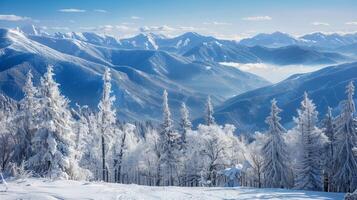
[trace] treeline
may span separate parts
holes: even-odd
[[[353,97],[354,87],[351,81],[346,88],[347,99],[342,102],[341,112],[334,118],[331,108],[319,128],[316,107],[306,92],[295,119],[295,127],[287,131],[280,123],[279,110],[276,99],[271,101],[271,113],[266,119],[269,129],[263,133],[252,133],[253,140],[249,140],[243,136],[235,136],[235,126],[227,124],[223,126],[216,124],[213,114],[213,107],[208,96],[205,113],[205,124],[201,124],[193,130],[188,109],[182,102],[180,123],[176,127],[172,121],[167,92],[163,91],[163,117],[160,126],[155,126],[150,123],[124,123],[119,121],[114,106],[115,98],[112,94],[110,69],[104,72],[102,97],[98,105],[98,111],[94,112],[86,106],[78,106],[72,110],[69,106],[69,101],[60,93],[59,86],[54,79],[53,69],[50,65],[37,87],[33,85],[31,72],[29,72],[23,89],[24,97],[19,103],[3,96],[0,107],[0,169],[5,175],[21,177],[28,176],[83,180],[89,180],[162,186],[167,185],[174,186],[231,186],[239,184],[248,186],[261,187],[291,188],[322,191],[352,192],[357,188],[357,161],[356,156],[357,122]]]

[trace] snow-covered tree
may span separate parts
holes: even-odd
[[[321,156],[323,144],[326,142],[327,138],[323,134],[321,130],[316,127],[317,117],[318,113],[314,104],[308,97],[307,93],[305,92],[303,101],[301,103],[301,107],[298,111],[298,116],[295,120],[297,124],[296,130],[299,135],[300,139],[300,147],[301,155],[297,158],[296,175],[295,186],[297,189],[314,190],[322,190],[322,165],[321,167],[322,160]]]
[[[181,120],[180,124],[181,138],[182,145],[185,146],[186,142],[186,136],[187,132],[191,130],[192,128],[192,124],[189,118],[189,112],[187,108],[185,103],[182,103],[180,111],[181,111]]]
[[[325,147],[326,151],[324,153],[324,164],[323,168],[324,172],[324,178],[325,182],[324,185],[327,184],[327,191],[332,191],[332,184],[333,166],[333,162],[335,147],[335,133],[334,120],[335,120],[332,114],[332,108],[328,107],[328,110],[324,120],[323,121],[323,132],[328,139],[328,143]]]
[[[124,166],[124,160],[128,155],[138,144],[138,139],[135,134],[135,125],[127,123],[123,125],[122,130],[117,132],[116,142],[114,145],[114,150],[115,148],[114,155],[114,166],[115,170],[114,175],[114,181],[120,183],[122,183],[122,170]]]
[[[4,172],[9,166],[10,162],[14,159],[14,150],[19,142],[16,142],[16,138],[14,134],[17,130],[16,123],[14,123],[14,116],[17,111],[16,109],[16,105],[7,97],[1,94],[0,95],[0,171]]]
[[[214,114],[213,107],[211,100],[211,98],[212,97],[208,96],[206,104],[206,116],[205,114],[206,125],[209,126],[215,124],[215,119],[213,115]]]
[[[354,91],[354,87],[353,82],[350,82],[347,87],[346,91],[347,95],[347,99],[343,103],[342,113],[338,117],[336,120],[336,139],[335,143],[336,151],[334,154],[334,166],[333,170],[334,172],[333,180],[335,189],[340,192],[350,192],[354,191],[357,187],[356,179],[357,175],[357,158],[353,153],[353,149],[356,145],[357,133],[357,122],[355,118],[354,118],[356,110],[355,109],[355,104],[353,99]]]
[[[270,116],[266,118],[266,122],[269,126],[269,129],[267,133],[267,139],[262,149],[263,161],[262,171],[264,175],[265,185],[267,187],[285,188],[291,185],[289,178],[288,156],[287,149],[283,136],[286,131],[280,123],[281,118],[278,116],[281,111],[276,104],[278,103],[274,98],[271,102],[271,109]]]
[[[180,155],[179,151],[180,149],[179,145],[180,135],[175,131],[173,126],[173,122],[171,118],[171,114],[168,103],[168,94],[166,90],[164,90],[163,95],[163,121],[161,125],[160,138],[160,147],[161,151],[160,164],[162,167],[162,173],[164,174],[164,178],[168,181],[168,185],[174,185],[175,183],[174,176],[177,170],[179,165]]]
[[[231,147],[232,144],[231,137],[233,134],[235,128],[231,125],[227,125],[223,128],[217,125],[212,125],[208,126],[204,125],[199,125],[197,132],[200,136],[201,140],[198,144],[200,145],[200,156],[201,154],[200,160],[203,164],[203,168],[201,172],[202,176],[201,185],[217,186],[217,176],[219,171],[225,169],[225,167],[229,166],[230,162],[228,158],[229,153],[227,152]]]
[[[33,155],[28,161],[29,169],[40,175],[53,178],[62,178],[66,179],[71,178],[75,179],[81,176],[77,161],[74,158],[74,142],[73,144],[74,135],[72,127],[73,123],[73,119],[68,107],[69,101],[63,96],[61,94],[59,90],[59,85],[53,78],[54,75],[52,66],[49,66],[47,71],[41,79],[41,84],[39,89],[40,105],[41,105],[38,111],[38,118],[40,122],[32,140],[32,147]]]
[[[111,146],[112,139],[114,134],[114,126],[116,119],[116,110],[112,107],[116,97],[111,95],[112,91],[111,84],[111,76],[110,69],[107,67],[103,75],[103,90],[102,97],[100,101],[98,106],[99,110],[98,117],[98,129],[101,135],[101,141],[102,163],[102,181],[108,181],[108,166],[106,158],[106,153],[110,150]]]
[[[37,89],[33,84],[32,80],[33,76],[30,70],[27,75],[26,81],[24,87],[23,86],[24,98],[20,102],[20,108],[18,112],[17,111],[16,122],[18,129],[17,133],[18,143],[16,149],[15,156],[19,165],[23,160],[27,160],[31,155],[31,142],[34,134],[37,128],[37,122],[38,124],[37,115],[40,106],[38,96],[37,98],[38,93]]]

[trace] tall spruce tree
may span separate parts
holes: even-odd
[[[101,141],[102,163],[102,177],[103,181],[109,181],[108,174],[108,167],[106,157],[107,152],[110,150],[110,144],[112,140],[114,132],[114,126],[116,119],[116,110],[112,107],[115,100],[115,96],[111,96],[112,91],[111,86],[111,75],[110,70],[108,67],[103,74],[103,88],[102,97],[100,101],[98,106],[99,110],[98,117],[98,123],[99,129],[101,136]]]
[[[336,151],[334,154],[334,174],[333,178],[334,188],[339,192],[350,192],[354,191],[357,187],[357,158],[353,153],[353,149],[356,145],[357,133],[357,122],[354,116],[356,111],[355,108],[355,104],[353,98],[355,87],[351,81],[346,88],[347,98],[343,103],[342,113],[338,117],[336,120],[336,142],[335,140]]]
[[[72,128],[72,122],[73,120],[70,112],[68,106],[69,101],[63,96],[61,94],[59,90],[59,84],[54,81],[53,77],[54,75],[52,66],[49,66],[47,71],[41,79],[41,84],[39,89],[40,105],[41,105],[38,111],[38,118],[40,121],[37,131],[36,131],[32,140],[32,144],[33,155],[29,160],[29,168],[40,175],[52,178],[62,178],[66,179],[71,178],[79,178],[77,173],[79,172],[78,164],[74,157],[74,145],[73,141],[74,135]]]
[[[289,178],[288,155],[287,151],[287,147],[284,140],[283,135],[286,131],[280,123],[281,118],[278,116],[281,111],[276,104],[278,103],[274,98],[271,102],[271,109],[270,116],[266,118],[266,122],[269,126],[269,129],[267,133],[267,140],[262,149],[263,158],[263,162],[262,171],[264,175],[265,185],[266,187],[285,188],[289,187],[290,183]]]
[[[214,114],[212,102],[211,103],[211,98],[212,97],[208,96],[206,104],[206,117],[205,115],[206,124],[207,126],[214,125],[215,123],[215,119],[213,115]]]
[[[163,167],[161,172],[168,183],[168,185],[175,185],[175,179],[174,175],[178,167],[179,163],[179,145],[180,135],[175,131],[173,126],[173,122],[171,118],[171,114],[168,103],[168,94],[166,90],[164,90],[163,95],[163,121],[161,125],[160,140],[160,147],[161,151],[160,164]]]
[[[181,111],[181,120],[180,124],[181,134],[181,140],[183,145],[187,144],[186,143],[186,136],[187,132],[191,130],[192,128],[192,124],[189,118],[189,112],[187,108],[185,103],[182,103],[180,111]]]
[[[322,147],[320,138],[322,133],[321,130],[316,127],[317,117],[318,113],[315,109],[315,105],[308,97],[307,93],[305,92],[303,101],[301,103],[301,107],[298,111],[298,116],[296,120],[297,124],[296,129],[299,135],[300,139],[301,154],[297,161],[297,165],[295,185],[296,189],[315,190],[322,190],[322,178],[321,159],[321,155]]]

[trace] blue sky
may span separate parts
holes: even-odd
[[[114,35],[119,37],[123,37],[146,31],[154,32],[169,35],[175,35],[183,32],[194,31],[202,34],[213,35],[221,38],[238,39],[263,32],[281,31],[296,35],[319,31],[326,32],[357,32],[357,0],[351,0],[234,0],[108,0],[104,1],[84,0],[0,0],[0,27],[13,27],[31,24],[45,28],[47,32],[90,31],[95,31]]]

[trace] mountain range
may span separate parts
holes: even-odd
[[[307,92],[309,96],[314,102],[319,113],[319,120],[325,116],[328,106],[333,107],[335,116],[341,108],[340,102],[346,98],[345,89],[348,83],[352,81],[357,85],[357,62],[339,65],[327,67],[314,72],[303,74],[297,74],[290,77],[285,80],[278,83],[250,91],[232,98],[223,103],[216,108],[215,117],[218,123],[227,122],[234,124],[242,131],[262,130],[266,128],[265,119],[269,114],[270,110],[270,102],[274,97],[277,101],[279,106],[283,111],[281,114],[281,122],[287,127],[293,126],[293,117],[297,115],[297,110],[300,106],[300,103],[303,99],[304,92]],[[199,120],[196,123],[203,121]]]
[[[177,111],[182,101],[190,106],[193,116],[197,116],[204,107],[204,103],[208,95],[218,104],[230,97],[243,92],[269,84],[269,82],[255,75],[230,67],[219,65],[218,63],[195,61],[179,55],[163,51],[149,50],[131,50],[115,48],[75,39],[67,39],[36,35],[28,36],[16,30],[0,29],[0,91],[5,94],[17,100],[22,98],[22,88],[26,74],[30,69],[34,75],[36,85],[40,77],[45,71],[48,64],[54,65],[56,75],[55,79],[59,82],[64,95],[68,97],[72,103],[86,104],[95,109],[101,95],[102,85],[101,75],[106,67],[112,68],[114,93],[117,98],[116,104],[122,120],[156,120],[161,118],[161,95],[164,89],[168,90],[170,97],[170,103],[173,110]]]
[[[232,123],[238,126],[239,131],[265,128],[264,119],[269,109],[269,100],[276,97],[283,110],[283,124],[289,125],[304,91],[307,90],[319,104],[318,109],[322,115],[327,105],[337,108],[337,103],[343,96],[343,84],[347,81],[355,78],[356,63],[327,68],[313,73],[293,76],[279,83],[273,85],[259,76],[231,67],[218,64],[222,62],[251,63],[270,63],[283,67],[287,65],[326,65],[354,61],[356,56],[354,50],[356,46],[355,34],[339,35],[326,35],[321,33],[311,34],[296,38],[285,33],[259,34],[257,36],[239,41],[225,40],[190,32],[174,37],[151,33],[143,33],[130,38],[118,39],[114,37],[90,32],[77,32],[49,34],[35,26],[13,29],[0,29],[0,92],[16,100],[22,99],[22,89],[28,69],[33,72],[35,84],[38,85],[40,76],[45,72],[47,65],[54,65],[56,75],[55,79],[59,82],[63,94],[71,100],[71,105],[78,103],[96,109],[102,90],[101,76],[105,68],[111,68],[113,79],[113,87],[120,119],[131,121],[136,120],[140,121],[149,120],[157,121],[161,119],[161,96],[164,89],[168,90],[170,107],[173,111],[174,118],[178,120],[180,103],[187,102],[193,118],[200,118],[204,109],[206,98],[210,95],[216,108],[216,118],[219,123]],[[326,83],[320,79],[335,81]],[[336,98],[332,94],[339,94]]]

